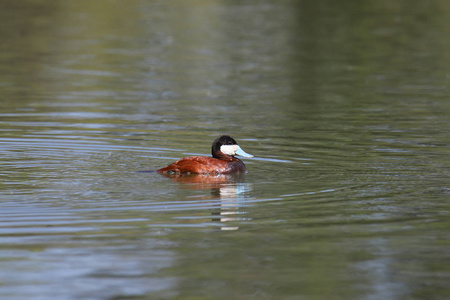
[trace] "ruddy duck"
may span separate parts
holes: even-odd
[[[222,135],[212,142],[212,157],[199,156],[185,157],[167,166],[156,171],[160,173],[179,173],[202,174],[225,174],[237,172],[245,172],[246,170],[245,164],[240,160],[234,157],[236,155],[247,157],[252,157],[254,156],[243,151],[234,139],[227,135]]]

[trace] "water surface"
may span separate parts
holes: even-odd
[[[334,2],[286,1],[199,2],[121,1],[0,1],[0,102],[0,296],[9,299],[450,299],[449,143],[450,8],[445,1],[426,1],[412,6],[407,2],[372,1],[342,5]],[[153,172],[136,172],[156,169],[188,155],[209,155],[211,142],[223,132],[232,135],[244,150],[256,156],[245,160],[248,173],[239,175],[165,177]]]

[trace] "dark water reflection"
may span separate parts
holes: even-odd
[[[450,8],[446,1],[426,1],[412,5],[406,1],[369,1],[350,3],[298,1],[185,2],[175,1],[0,1],[0,282],[0,299],[449,299],[450,293],[449,197],[450,193],[449,134]],[[224,132],[231,135],[256,158],[244,159],[249,173],[237,176],[167,176],[139,170],[154,170],[186,155],[208,155],[212,140]]]
[[[248,196],[252,189],[251,184],[245,182],[245,174],[240,173],[236,174],[231,174],[211,175],[195,174],[187,175],[183,174],[161,175],[169,178],[173,181],[179,184],[181,188],[185,189],[202,190],[210,190],[211,194],[207,195],[202,192],[202,196],[194,196],[195,203],[183,201],[182,204],[183,208],[194,207],[206,208],[207,206],[218,207],[211,212],[212,216],[185,216],[177,219],[189,220],[192,222],[196,222],[200,221],[201,226],[205,225],[205,219],[212,218],[212,221],[217,221],[223,223],[233,221],[238,221],[249,220],[243,216],[246,212],[241,210],[243,207],[248,206],[247,200]],[[234,226],[225,226],[225,224],[221,224],[221,230],[236,230],[240,227]],[[175,203],[171,200],[171,204]]]

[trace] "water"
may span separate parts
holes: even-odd
[[[402,2],[372,1],[342,5],[331,1],[245,1],[239,2],[121,1],[0,1],[0,179],[0,299],[450,299],[449,137],[450,6],[444,1],[427,1],[410,5]],[[245,175],[170,177],[136,171],[157,169],[181,157],[192,155],[209,155],[210,143],[221,133],[231,134],[254,159],[245,159],[248,171]]]

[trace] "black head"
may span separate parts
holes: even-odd
[[[214,157],[214,153],[221,150],[221,146],[226,145],[237,145],[237,142],[231,137],[227,135],[223,135],[219,137],[212,143],[212,154]]]

